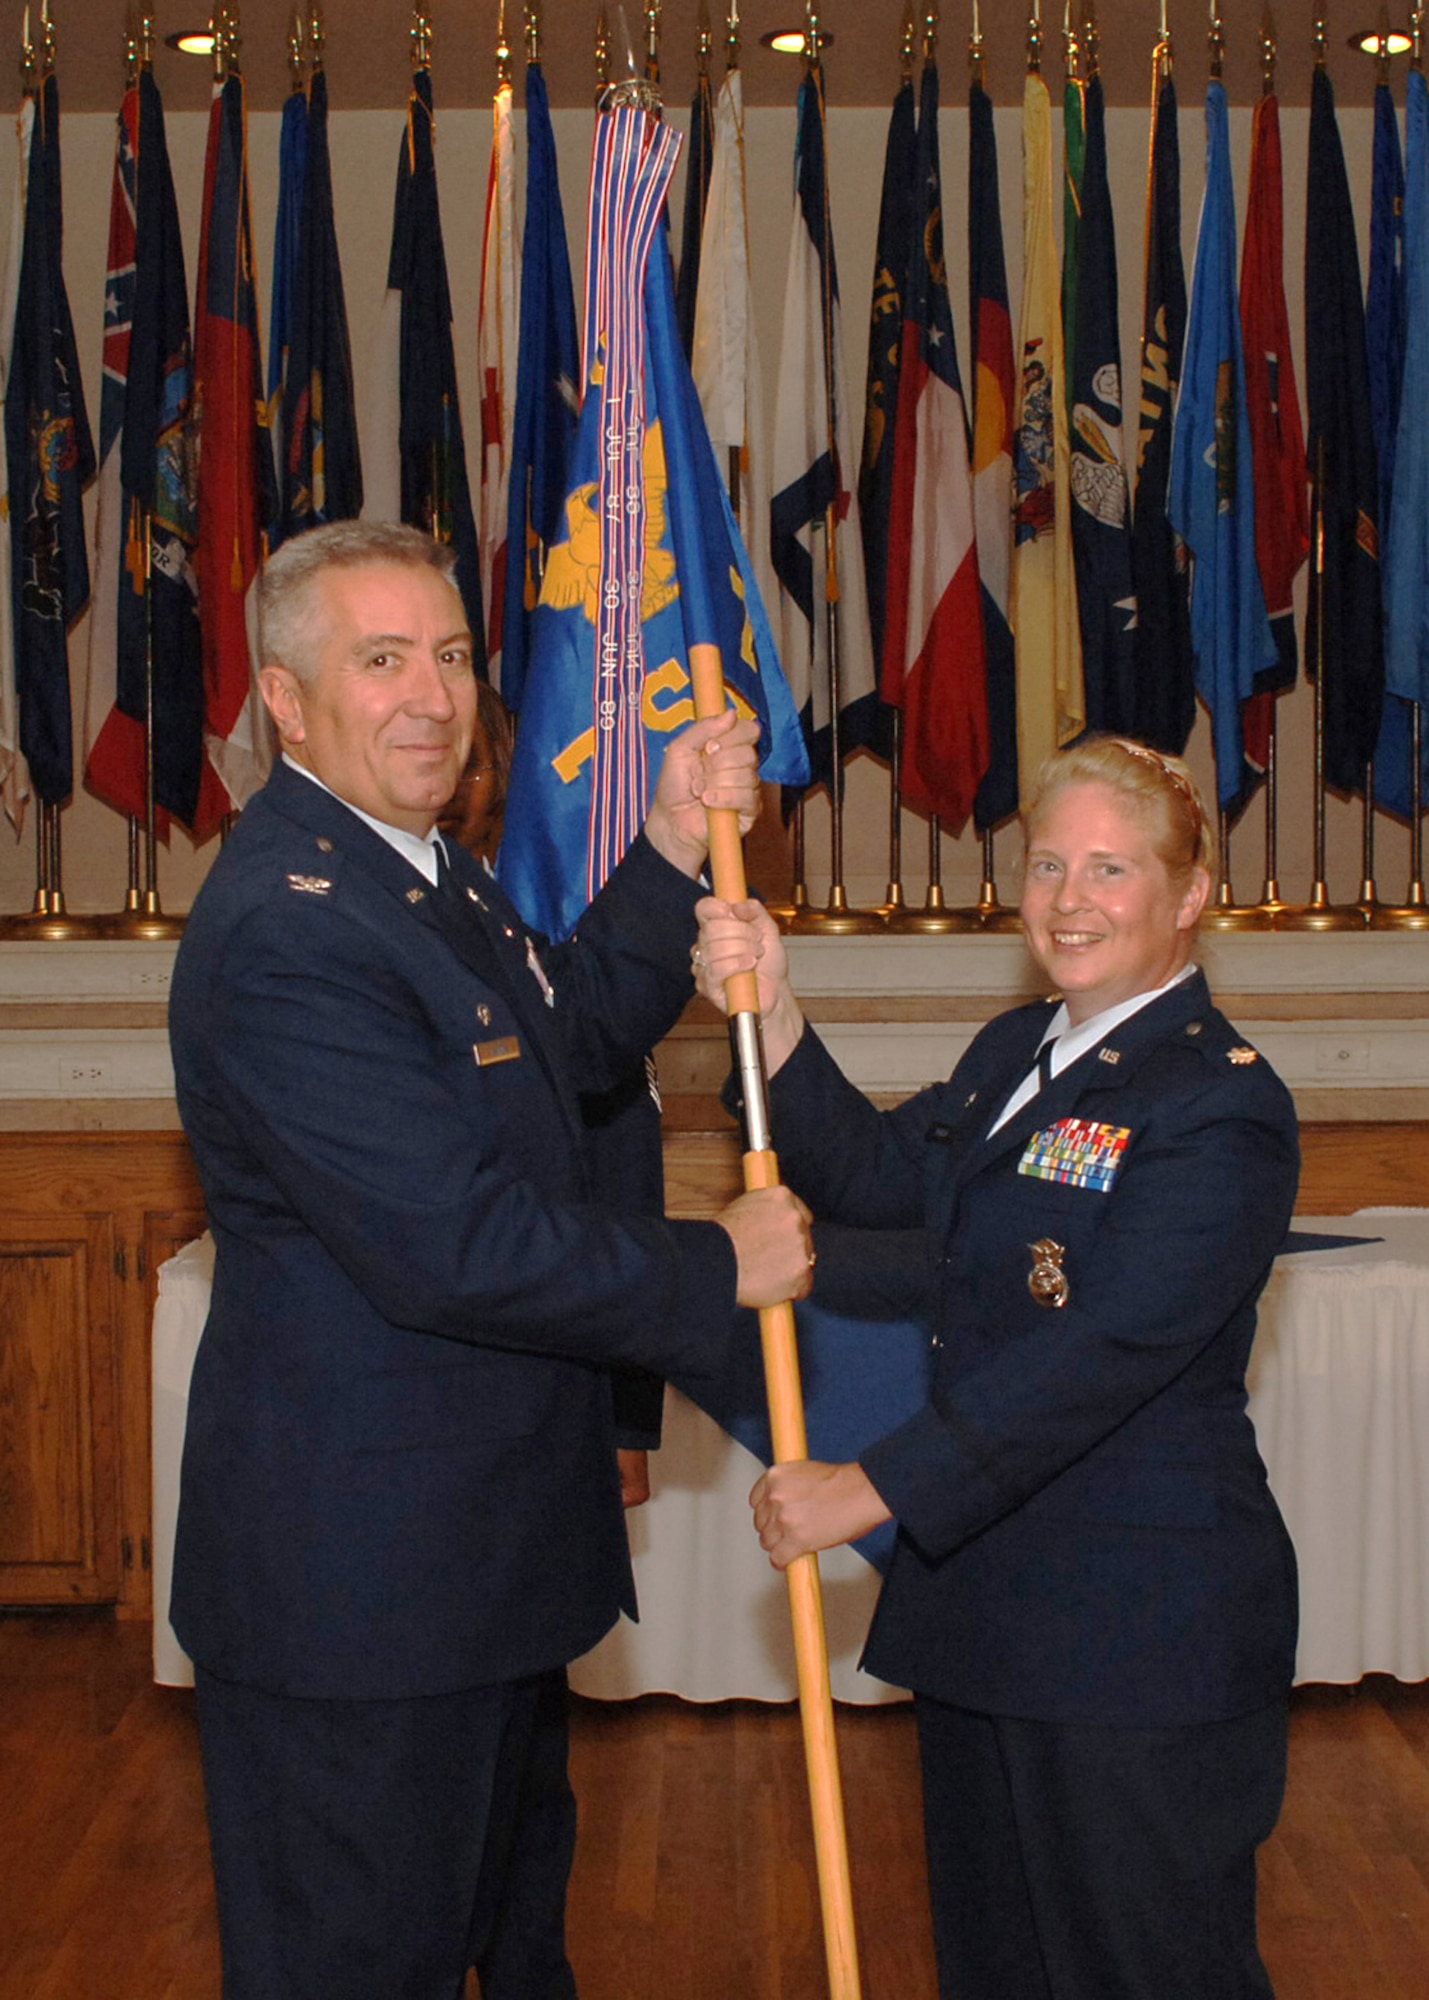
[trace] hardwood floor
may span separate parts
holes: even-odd
[[[216,1938],[191,1695],[149,1684],[147,1627],[94,1614],[0,1617],[0,2000],[219,2000]],[[818,2000],[826,1992],[797,1720],[792,1710],[739,1703],[700,1708],[657,1696],[628,1705],[577,1704],[572,1765],[582,1808],[581,1844],[571,1899],[571,1950],[585,2000]],[[1290,1790],[1281,1826],[1262,1858],[1262,1943],[1280,2000],[1424,2000],[1429,1976],[1429,1683],[1408,1688],[1378,1677],[1351,1689],[1301,1689],[1294,1700]],[[839,1729],[866,2000],[935,2000],[918,1837],[916,1753],[907,1709],[839,1710]]]

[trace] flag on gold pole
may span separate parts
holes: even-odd
[[[1019,785],[1023,795],[1043,760],[1085,727],[1085,706],[1070,514],[1069,442],[1064,394],[1065,370],[1054,215],[1055,176],[1050,95],[1040,73],[1029,70],[1024,88],[1024,274],[1019,340],[1021,370],[1014,431],[1014,538],[1010,606],[1016,649]]]

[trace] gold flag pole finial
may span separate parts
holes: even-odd
[[[726,67],[730,70],[738,70],[740,66],[741,44],[741,28],[738,0],[730,0],[727,22],[726,43]]]
[[[1027,70],[1029,74],[1039,74],[1041,69],[1043,34],[1041,14],[1041,0],[1032,0],[1028,21],[1027,46]]]
[[[223,0],[219,0],[219,4],[215,5],[211,23],[213,35],[212,59],[215,81],[221,85],[227,77],[229,31],[228,9]]]
[[[540,37],[541,27],[538,0],[526,0],[524,16],[524,26],[526,46],[526,58],[528,65],[539,65],[541,60],[540,45]]]
[[[308,40],[310,67],[312,74],[322,70],[326,36],[323,9],[319,0],[312,0],[308,25]]]
[[[931,0],[924,10],[922,43],[924,61],[930,63],[936,62],[936,58],[939,28],[939,8],[935,0]]]
[[[610,30],[606,7],[602,3],[597,14],[594,44],[597,102],[610,85]]]
[[[660,76],[661,0],[648,0],[645,10],[646,24],[646,78],[650,83],[658,85]]]
[[[41,32],[40,65],[42,76],[47,77],[53,74],[56,66],[57,43],[54,25],[50,12],[50,0],[42,0],[41,11]]]
[[[1158,79],[1171,73],[1174,61],[1172,36],[1169,21],[1168,0],[1161,0],[1160,11],[1159,36],[1154,54],[1154,67]]]
[[[1219,0],[1210,0],[1208,40],[1209,56],[1209,70],[1212,80],[1220,81],[1223,75],[1224,51],[1224,39]]]
[[[1260,33],[1262,64],[1262,97],[1274,96],[1276,86],[1277,38],[1275,18],[1267,0],[1262,17]]]
[[[1068,79],[1076,81],[1081,77],[1081,52],[1078,34],[1073,12],[1072,0],[1064,0],[1064,15],[1063,34],[1064,58]]]
[[[512,80],[512,51],[506,30],[506,0],[499,0],[496,48],[497,89],[509,88]]]
[[[1415,5],[1411,10],[1410,16],[1411,48],[1410,60],[1412,69],[1422,69],[1422,47],[1423,9],[1422,5]]]
[[[1094,0],[1085,0],[1082,17],[1082,44],[1085,56],[1087,77],[1097,76],[1099,70],[1099,31]]]
[[[137,0],[129,0],[126,15],[124,42],[124,57],[127,84],[131,87],[137,82],[140,69],[140,36],[141,32]]]
[[[290,92],[295,93],[301,92],[305,86],[304,60],[305,24],[299,9],[295,7],[291,15],[288,38],[288,63],[290,74]]]
[[[906,79],[910,79],[916,62],[917,22],[913,0],[907,0],[903,14],[900,32],[900,64],[902,76]]]
[[[980,0],[973,0],[971,28],[968,49],[969,67],[972,81],[981,88],[985,83],[986,69],[985,44],[981,23]]]
[[[1314,56],[1314,66],[1318,69],[1325,69],[1327,61],[1327,32],[1323,9],[1317,1],[1313,12],[1312,41]]]
[[[1378,37],[1378,81],[1383,84],[1388,84],[1390,79],[1390,37],[1391,27],[1388,6],[1381,4],[1377,33]]]
[[[27,92],[32,88],[36,71],[36,55],[31,35],[30,8],[27,0],[23,15],[20,71],[23,90]]]
[[[814,67],[820,65],[822,40],[819,23],[817,6],[814,0],[806,0],[806,22],[804,40],[804,58],[807,65]]]
[[[697,17],[697,71],[700,78],[707,78],[710,73],[713,48],[713,38],[711,22],[707,0],[701,0]]]
[[[430,69],[434,40],[431,16],[426,6],[419,1],[414,5],[410,34],[411,65],[414,72]]]

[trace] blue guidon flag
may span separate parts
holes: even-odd
[[[598,119],[592,170],[584,339],[584,396],[562,525],[550,546],[535,615],[500,860],[501,878],[522,911],[551,937],[566,937],[636,835],[648,809],[668,736],[694,718],[687,647],[701,641],[719,645],[731,702],[762,723],[763,776],[782,785],[806,783],[809,767],[749,558],[738,535],[679,340],[668,249],[659,225],[681,138],[640,108],[621,106]]]

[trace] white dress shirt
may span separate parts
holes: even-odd
[[[1075,1027],[1070,1027],[1068,1007],[1063,1001],[1049,1023],[1037,1051],[1052,1042],[1050,1068],[1053,1078],[1110,1034],[1112,1030],[1196,972],[1196,965],[1189,963],[1161,986],[1107,1008]],[[1036,1061],[1014,1091],[987,1135],[992,1136],[1036,1095],[1042,1086]]]

